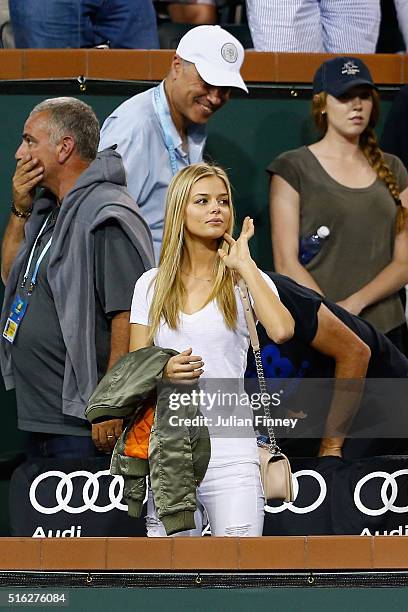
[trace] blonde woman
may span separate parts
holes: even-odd
[[[408,281],[408,232],[407,228],[408,176],[406,169],[397,157],[384,153],[379,149],[374,131],[379,115],[379,96],[368,69],[359,58],[337,57],[323,63],[316,73],[314,80],[313,115],[323,137],[317,143],[282,154],[267,167],[272,177],[270,202],[273,252],[276,270],[315,290],[341,305],[354,315],[360,315],[388,336],[400,350],[405,351],[406,326],[404,312],[398,292]],[[315,234],[320,226],[328,226],[330,233],[317,255],[303,267],[298,259],[299,238]]]
[[[131,351],[153,344],[174,349],[181,353],[169,360],[164,375],[176,381],[224,378],[243,381],[249,338],[236,284],[236,275],[241,276],[246,282],[253,301],[256,315],[275,342],[283,342],[293,336],[294,326],[292,317],[281,303],[273,282],[259,270],[249,254],[248,242],[254,233],[253,221],[248,216],[244,221],[239,238],[235,241],[232,237],[234,218],[230,184],[223,169],[205,164],[196,164],[183,169],[173,178],[168,191],[162,249],[159,266],[142,275],[136,283],[131,312]],[[225,429],[225,435],[211,439],[211,460],[205,477],[197,490],[198,501],[206,510],[213,535],[228,536],[258,536],[262,534],[264,501],[259,475],[255,435],[240,437],[233,426]],[[164,529],[156,515],[152,498],[148,503],[147,526],[149,536],[165,535]],[[196,529],[179,535],[200,535],[201,527],[196,513]],[[247,406],[247,417],[252,413]]]

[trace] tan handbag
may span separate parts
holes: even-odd
[[[269,406],[265,405],[264,410],[267,421],[267,427],[269,439],[269,443],[258,442],[261,480],[265,496],[265,500],[282,500],[286,502],[290,502],[294,501],[294,495],[291,468],[288,458],[281,451],[277,444],[272,424]],[[249,297],[247,287],[243,279],[239,279],[238,285],[243,306],[255,360],[260,390],[262,394],[268,395],[264,374],[260,351],[259,340],[252,308]]]

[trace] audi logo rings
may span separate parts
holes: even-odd
[[[110,476],[109,470],[105,470],[92,473],[88,471],[82,470],[75,471],[68,474],[61,471],[47,471],[37,476],[31,485],[29,495],[30,501],[34,509],[43,514],[50,515],[62,511],[72,514],[79,514],[88,510],[99,513],[103,513],[108,512],[114,509],[127,511],[127,506],[122,503],[124,482],[122,476],[113,476],[108,489],[110,504],[103,506],[96,505],[100,490],[99,479],[102,476]],[[52,507],[45,507],[38,502],[36,495],[38,485],[43,481],[51,477],[59,478],[55,493],[57,505]],[[71,507],[69,504],[72,498],[74,488],[73,479],[79,477],[86,478],[82,493],[83,501],[83,505],[76,507]]]
[[[379,516],[389,511],[397,513],[408,513],[408,506],[395,506],[394,503],[397,498],[398,492],[397,477],[404,475],[408,475],[408,469],[401,469],[391,473],[380,471],[372,472],[362,477],[358,482],[354,491],[354,501],[355,505],[360,512],[369,516]],[[325,480],[318,472],[311,470],[301,470],[292,475],[293,481],[295,501],[290,503],[285,502],[278,507],[265,506],[265,511],[274,514],[279,513],[285,510],[298,514],[304,514],[312,512],[322,504],[327,494],[327,486]],[[320,486],[320,492],[315,502],[305,507],[297,507],[295,504],[299,489],[298,478],[301,476],[309,476],[315,478],[318,482]],[[368,508],[361,500],[361,491],[366,483],[375,478],[382,478],[384,481],[381,486],[380,494],[383,506],[377,509]]]
[[[265,504],[265,511],[274,514],[279,513],[285,510],[298,514],[304,514],[312,512],[322,504],[327,494],[327,485],[322,475],[313,470],[301,470],[292,474],[294,494],[294,502],[283,502],[280,506],[272,507]],[[308,506],[302,507],[297,507],[295,504],[299,489],[298,478],[302,476],[307,476],[315,478],[320,486],[320,492],[315,502]]]
[[[111,476],[108,470],[99,471],[95,473],[83,470],[67,473],[55,470],[39,474],[32,483],[28,494],[33,508],[40,513],[49,515],[64,511],[70,514],[79,514],[89,510],[98,513],[105,513],[115,509],[127,512],[127,506],[122,503],[124,483],[122,476]],[[394,506],[398,493],[397,477],[408,474],[408,469],[401,469],[391,473],[380,471],[372,472],[362,477],[358,482],[354,491],[354,503],[357,509],[364,514],[371,516],[380,516],[389,511],[397,513],[408,513],[408,506]],[[305,514],[315,511],[324,501],[327,494],[327,485],[322,475],[315,471],[306,469],[292,473],[294,492],[294,502],[289,503],[285,502],[275,507],[265,505],[265,511],[271,514],[276,514],[287,510],[296,514]],[[319,485],[320,490],[315,501],[308,506],[300,507],[296,505],[299,489],[298,479],[303,477],[314,478]],[[361,500],[362,489],[370,479],[382,478],[383,482],[381,486],[380,493],[383,506],[377,509],[368,508]],[[49,478],[59,478],[54,494],[57,505],[49,507],[42,505],[37,498],[38,485]],[[69,506],[74,492],[74,478],[86,478],[82,491],[83,504],[79,506]],[[109,503],[103,506],[97,504],[100,491],[99,479],[110,475],[111,481],[107,486],[108,491]]]
[[[396,480],[398,476],[404,475],[408,475],[408,469],[401,469],[391,473],[380,471],[372,472],[360,479],[356,486],[354,493],[354,502],[357,508],[363,513],[370,516],[378,516],[390,511],[397,513],[408,513],[408,506],[403,507],[393,506],[398,494],[398,486]],[[383,478],[384,481],[381,487],[381,499],[384,505],[384,506],[378,509],[371,509],[366,507],[361,500],[361,489],[368,481],[375,478]],[[387,498],[389,487],[391,487],[391,494],[389,498]]]

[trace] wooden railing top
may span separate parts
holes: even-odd
[[[5,49],[0,51],[0,80],[43,79],[67,79],[82,76],[91,79],[126,80],[161,80],[167,72],[174,52],[170,50],[143,51],[139,50],[106,50],[84,49],[53,50],[31,49],[23,50]],[[247,51],[243,68],[244,79],[249,83],[310,83],[316,69],[328,55],[322,54],[288,53],[268,53]],[[394,55],[376,54],[359,56],[367,63],[377,84],[394,85],[408,83],[408,55]]]
[[[352,570],[363,569],[369,570],[384,569],[408,569],[408,538],[404,536],[296,536],[290,537],[236,538],[141,538],[0,538],[0,570],[117,570],[122,569],[137,570],[228,570],[232,571],[255,570],[279,570],[348,569]]]

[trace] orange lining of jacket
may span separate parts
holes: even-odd
[[[127,456],[144,459],[148,459],[148,451],[150,432],[153,424],[154,416],[154,406],[149,406],[144,413],[141,419],[134,423],[132,427],[128,432],[126,439],[124,453]]]

